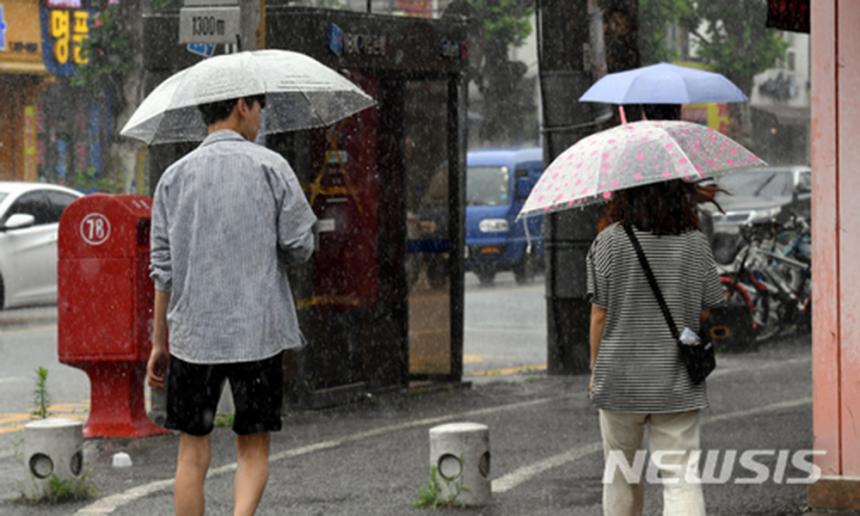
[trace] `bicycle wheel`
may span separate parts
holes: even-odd
[[[756,300],[754,312],[754,316],[758,329],[756,339],[758,343],[764,342],[778,335],[782,328],[782,322],[780,319],[780,302],[774,297],[768,294],[763,294]]]
[[[711,310],[709,319],[704,323],[710,339],[718,349],[726,351],[735,351],[748,350],[755,347],[756,337],[749,295],[744,287],[735,281],[723,280],[722,284],[725,295],[725,306]]]

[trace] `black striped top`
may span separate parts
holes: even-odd
[[[707,404],[705,384],[693,385],[678,355],[678,350],[632,245],[622,226],[613,224],[600,233],[593,243],[587,257],[587,283],[590,302],[607,308],[607,318],[594,372],[592,398],[596,406],[606,410],[645,413],[676,412],[705,408]],[[656,236],[648,232],[635,230],[679,331],[685,326],[698,330],[701,309],[721,306],[724,298],[711,248],[705,235],[699,231],[692,231],[679,235]]]

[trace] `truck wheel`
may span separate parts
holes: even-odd
[[[529,254],[525,254],[521,262],[515,266],[513,270],[516,283],[520,285],[528,284],[534,279],[536,271],[536,261],[533,255]]]
[[[482,270],[476,272],[480,283],[483,286],[489,286],[493,284],[495,275],[495,271],[489,270]]]

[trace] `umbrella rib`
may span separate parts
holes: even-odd
[[[681,146],[675,138],[667,131],[664,128],[663,131],[670,136],[672,142],[692,169],[695,171],[699,178],[705,177],[699,170],[697,170],[691,158]]]
[[[316,107],[308,96],[304,90],[298,90],[302,95],[310,107],[316,118],[322,122],[321,126],[326,126],[325,122],[322,118],[317,112]]]

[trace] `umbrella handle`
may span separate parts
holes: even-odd
[[[526,251],[527,255],[532,253],[532,249],[531,236],[528,224],[528,214],[523,217],[523,225],[527,243]]]
[[[618,108],[620,117],[622,124],[626,124],[628,123],[625,111],[623,105],[619,105]]]

